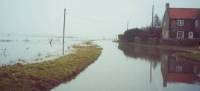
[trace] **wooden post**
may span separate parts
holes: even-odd
[[[66,11],[66,7],[64,10],[64,17],[63,30],[63,52],[62,52],[64,56],[64,45],[65,47],[64,43],[64,40],[65,36],[64,38],[65,32],[65,19]]]

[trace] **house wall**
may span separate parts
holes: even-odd
[[[184,19],[184,26],[177,26],[176,21],[181,19],[171,19],[171,24],[170,22],[171,26],[170,24],[172,32],[173,30],[182,31],[193,31],[194,29],[194,20],[188,19]]]
[[[196,31],[200,31],[200,19],[197,19],[199,23],[198,27],[195,27],[194,30]]]
[[[177,31],[170,31],[170,35],[169,33],[171,39],[176,39],[177,37]],[[193,33],[193,38],[196,39],[196,38],[200,38],[200,31],[192,31]],[[188,39],[189,35],[188,37],[189,32],[192,32],[190,31],[184,31],[184,38],[187,39]]]
[[[195,27],[194,20],[190,19],[184,19],[184,26],[177,26],[176,21],[181,19],[170,19],[170,23],[168,24],[170,24],[170,28],[169,37],[172,38],[177,38],[177,31],[184,31],[184,38],[187,39],[188,39],[188,34],[189,32],[193,32],[194,39],[195,38],[199,38],[200,36],[200,27],[196,28]]]
[[[169,23],[170,23],[169,19],[168,10],[166,10],[163,18],[162,27],[162,38],[164,39],[168,39],[169,37]]]

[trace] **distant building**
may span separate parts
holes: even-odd
[[[162,39],[176,39],[180,40],[185,39],[195,39],[200,38],[200,9],[198,8],[170,8],[170,6],[168,2],[166,5],[166,10],[163,18],[162,27]]]

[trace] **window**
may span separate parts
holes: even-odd
[[[176,22],[177,26],[184,26],[184,20],[177,20]]]
[[[199,25],[199,20],[195,20],[195,27],[197,28]]]
[[[183,39],[184,37],[184,32],[182,31],[177,31],[177,39]]]
[[[176,68],[176,72],[182,72],[182,68],[183,69],[181,65],[177,65]]]
[[[188,38],[191,39],[193,39],[193,32],[189,32],[188,34]]]

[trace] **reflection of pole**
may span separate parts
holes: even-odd
[[[165,66],[161,68],[163,68],[163,73],[162,71],[163,77],[163,86],[166,87],[167,87],[167,77],[169,65],[169,58],[168,57],[170,56],[166,55],[164,57],[163,66]]]
[[[152,82],[152,61],[150,61],[150,82]]]
[[[63,51],[62,52],[64,56],[64,41],[65,29],[65,20],[66,8],[64,10],[64,17],[63,30]]]

